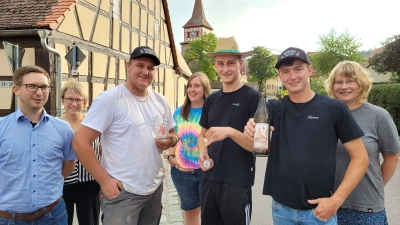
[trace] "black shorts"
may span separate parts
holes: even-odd
[[[201,199],[201,225],[249,225],[250,223],[252,206],[252,195],[251,186],[244,186],[229,184],[229,183],[213,181],[203,178],[202,182]]]

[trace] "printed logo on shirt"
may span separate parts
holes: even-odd
[[[317,120],[320,118],[318,117],[317,117],[309,115],[308,118],[308,119]]]
[[[238,106],[241,104],[239,103],[234,103],[231,105]]]

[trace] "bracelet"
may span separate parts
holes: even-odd
[[[169,161],[171,157],[175,158],[175,155],[173,154],[169,154],[167,158],[167,161]]]
[[[175,147],[176,145],[179,141],[179,136],[177,139],[174,135],[173,138],[174,139],[176,140],[175,144],[170,147]]]

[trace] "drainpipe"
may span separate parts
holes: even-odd
[[[61,117],[62,115],[62,106],[60,98],[61,94],[62,81],[62,77],[61,66],[62,66],[61,61],[61,56],[59,52],[55,49],[48,46],[46,41],[48,36],[50,33],[50,31],[48,30],[39,30],[38,33],[41,39],[41,44],[43,48],[50,52],[54,53],[57,57],[57,79],[56,77],[57,83],[57,93],[56,97],[57,105],[57,117]]]
[[[176,97],[175,104],[175,111],[178,107],[178,101],[179,91],[178,93],[179,89],[179,80],[183,75],[183,71],[182,69],[178,67],[179,71],[180,71],[180,75],[176,78],[175,93],[176,94],[175,97]]]

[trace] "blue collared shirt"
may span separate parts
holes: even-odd
[[[68,122],[59,119],[49,115],[44,110],[40,120],[34,128],[29,119],[19,110],[5,117],[0,120],[0,210],[15,213],[25,213],[35,211],[52,203],[62,196],[64,178],[62,174],[62,162],[77,159],[71,145],[74,134]]]

